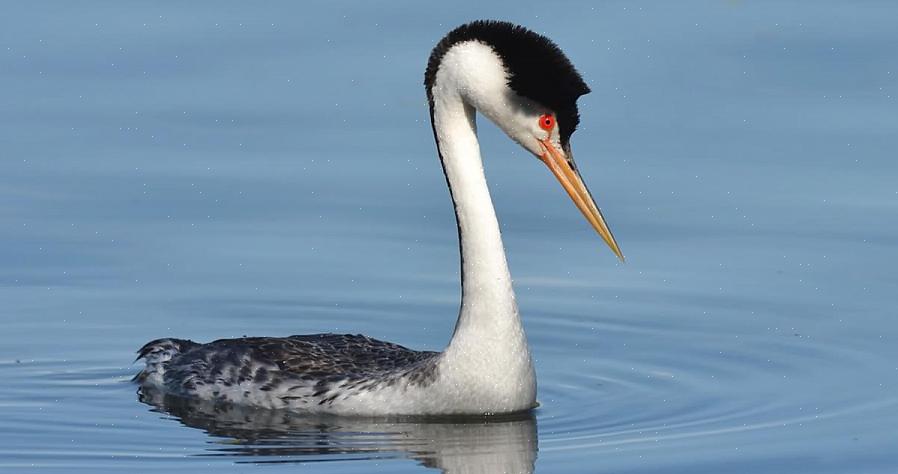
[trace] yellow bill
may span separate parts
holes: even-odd
[[[624,257],[599,208],[574,165],[573,160],[568,158],[547,139],[541,141],[545,151],[539,158],[546,164],[558,180],[577,207],[619,259],[623,262]]]

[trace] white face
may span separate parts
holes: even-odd
[[[535,102],[519,95],[508,86],[508,76],[500,59],[489,46],[475,41],[458,44],[444,55],[441,71],[446,73],[440,77],[445,85],[460,92],[466,101],[498,126],[511,138],[533,154],[538,157],[545,153],[545,148],[541,141],[548,139],[557,150],[561,150],[559,130],[554,112]],[[449,66],[444,72],[443,66]]]
[[[561,150],[559,127],[554,112],[528,99],[517,95],[512,90],[507,90],[504,107],[497,108],[492,110],[493,114],[485,114],[511,138],[533,154],[538,157],[546,152],[544,141],[548,140],[557,150]]]

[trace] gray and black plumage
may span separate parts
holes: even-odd
[[[149,342],[138,351],[138,359],[146,359],[147,368],[135,376],[135,381],[163,387],[166,392],[175,395],[278,408],[304,407],[331,404],[340,396],[349,396],[358,392],[396,384],[426,385],[436,376],[438,352],[412,350],[400,345],[357,335],[327,333],[284,337],[248,337],[218,340],[205,344],[182,339],[165,338]]]

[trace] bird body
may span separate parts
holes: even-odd
[[[476,111],[493,121],[510,137],[547,164],[585,216],[619,256],[619,250],[574,165],[568,141],[578,119],[575,99],[589,90],[565,56],[550,40],[510,23],[481,21],[464,25],[450,32],[433,50],[424,76],[436,144],[455,209],[461,255],[462,299],[454,334],[444,352],[416,351],[359,335],[322,334],[279,338],[246,338],[219,340],[204,345],[180,339],[162,339],[150,342],[138,352],[148,366],[134,378],[142,384],[175,395],[271,408],[346,415],[485,414],[525,411],[536,406],[536,377],[515,297],[498,223],[483,170],[476,128]],[[539,74],[550,91],[541,90]]]
[[[275,409],[289,409],[312,413],[352,415],[495,413],[513,412],[532,407],[534,395],[508,389],[533,378],[528,356],[525,369],[529,374],[512,371],[497,373],[488,369],[499,364],[457,359],[449,352],[414,351],[398,345],[358,335],[332,334],[316,334],[285,337],[252,337],[218,340],[203,345],[187,340],[166,338],[152,341],[141,349],[139,357],[146,359],[147,367],[136,378],[140,384],[162,390],[170,395]]]

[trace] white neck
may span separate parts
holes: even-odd
[[[469,84],[471,65],[465,63],[473,57],[455,58],[451,54],[462,55],[466,49],[455,47],[444,58],[432,91],[434,132],[455,208],[461,249],[462,302],[454,334],[444,354],[445,365],[495,379],[500,374],[520,390],[523,382],[526,396],[532,397],[535,385],[528,347],[519,316],[498,223],[484,174],[475,124],[475,106],[481,106],[471,97]],[[477,68],[478,74],[483,74],[485,68]],[[476,43],[475,50],[483,46]]]
[[[434,125],[444,169],[454,204],[459,232],[461,256],[462,303],[453,341],[483,333],[485,323],[493,324],[519,321],[518,313],[498,222],[493,206],[483,169],[476,133],[474,108],[459,100],[452,103],[445,101],[434,108]]]

